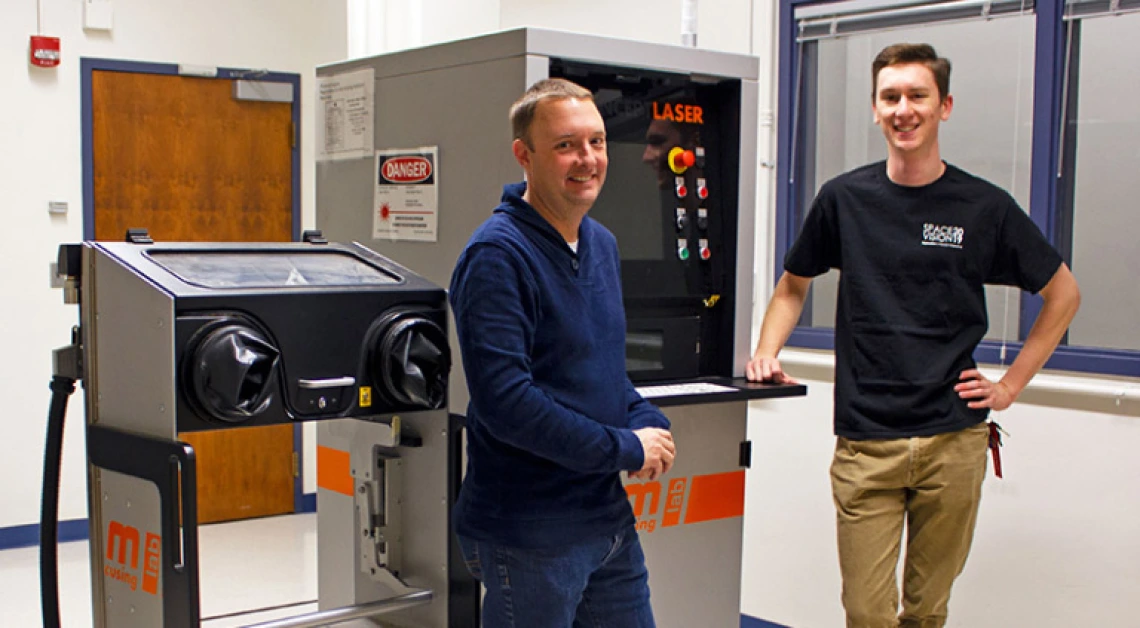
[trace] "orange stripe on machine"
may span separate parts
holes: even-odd
[[[685,517],[685,524],[744,516],[744,470],[724,473],[698,476],[693,476]]]
[[[319,488],[323,488],[349,496],[354,496],[354,482],[351,473],[350,456],[349,452],[318,445],[317,450],[317,484]]]

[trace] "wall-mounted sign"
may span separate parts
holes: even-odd
[[[437,242],[438,216],[438,146],[412,149],[381,150],[376,152],[376,172],[373,214],[373,239]]]

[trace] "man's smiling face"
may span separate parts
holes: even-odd
[[[950,96],[940,94],[933,73],[926,65],[919,63],[907,63],[883,67],[878,74],[873,108],[874,112],[874,121],[882,130],[891,152],[903,155],[921,153],[937,148],[939,123],[948,119],[954,102]]]

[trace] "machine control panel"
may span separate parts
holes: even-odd
[[[608,181],[588,215],[616,235],[621,256],[622,294],[625,300],[627,328],[627,370],[635,382],[714,375],[731,376],[736,233],[740,154],[740,82],[685,75],[557,60],[551,65],[551,76],[562,76],[590,90],[604,122],[610,162]]]
[[[731,302],[735,276],[736,223],[739,179],[739,121],[740,83],[733,80],[720,81],[642,69],[612,68],[561,60],[552,63],[550,75],[564,77],[590,89],[606,126],[609,167],[607,182],[589,214],[616,235],[622,262],[623,296],[630,331],[638,324],[659,330],[641,329],[639,349],[631,349],[627,334],[627,368],[635,381],[731,374],[732,308],[709,300],[712,295],[723,295],[720,303]],[[695,325],[657,325],[672,318],[697,321]],[[644,359],[648,347],[659,347],[664,359]],[[684,369],[667,366],[685,364]],[[685,353],[684,359],[671,353]]]

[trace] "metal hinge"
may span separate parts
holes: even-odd
[[[290,149],[297,149],[297,131],[296,126],[294,122],[290,121],[290,127],[289,131],[290,135]]]
[[[300,477],[300,473],[299,456],[297,452],[292,452],[292,471],[294,477]]]

